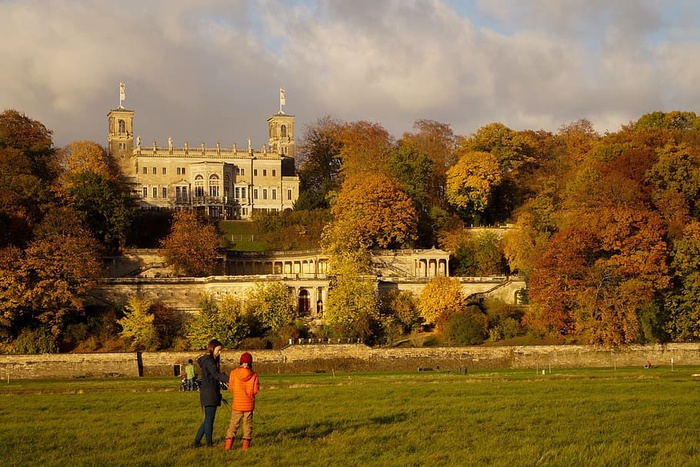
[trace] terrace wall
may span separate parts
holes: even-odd
[[[681,366],[700,365],[700,344],[676,344],[645,346],[632,346],[612,351],[592,346],[518,346],[496,347],[418,348],[399,349],[370,348],[361,344],[345,344],[333,343],[317,344],[306,343],[292,345],[280,350],[252,350],[256,370],[263,374],[268,373],[413,370],[420,368],[444,371],[457,371],[461,369],[531,368],[536,370],[581,367],[642,367],[648,360],[655,366]],[[106,377],[174,376],[175,365],[185,365],[189,358],[196,359],[198,352],[151,352],[139,353],[44,354],[40,355],[0,355],[0,380]],[[222,352],[222,368],[227,371],[236,366],[241,350]]]

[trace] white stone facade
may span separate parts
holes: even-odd
[[[281,113],[268,117],[269,141],[259,149],[254,149],[249,141],[247,147],[238,148],[235,143],[225,148],[218,141],[214,147],[207,147],[204,142],[198,145],[190,145],[186,140],[182,146],[174,146],[171,138],[165,146],[160,146],[154,141],[149,145],[144,145],[134,132],[134,110],[116,109],[108,113],[108,148],[110,153],[118,162],[123,173],[134,186],[134,191],[142,206],[149,208],[192,209],[215,218],[228,219],[249,219],[254,210],[271,211],[291,210],[299,195],[299,179],[295,172],[294,159],[294,116]]]

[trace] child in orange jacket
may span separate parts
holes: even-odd
[[[240,361],[240,366],[231,372],[229,378],[229,388],[233,394],[233,400],[230,424],[226,435],[225,446],[225,450],[231,450],[238,428],[242,420],[243,430],[242,450],[246,450],[250,445],[252,436],[253,413],[255,406],[255,396],[259,391],[259,381],[257,373],[252,370],[252,355],[248,352],[241,354]]]

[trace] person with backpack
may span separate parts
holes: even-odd
[[[257,373],[253,371],[252,366],[253,361],[251,353],[245,352],[240,356],[240,366],[230,373],[229,382],[229,388],[233,394],[233,400],[230,424],[226,435],[225,444],[225,450],[227,451],[231,449],[239,427],[242,421],[242,450],[246,451],[249,447],[252,439],[253,419],[253,412],[255,408],[255,397],[259,390],[259,379]]]

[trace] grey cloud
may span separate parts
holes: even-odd
[[[0,76],[0,105],[25,112],[53,129],[58,145],[82,138],[105,143],[107,111],[118,104],[118,82],[127,83],[126,106],[136,111],[136,130],[144,142],[164,144],[171,135],[176,142],[242,144],[249,136],[256,147],[267,141],[266,117],[278,110],[278,87],[287,89],[287,112],[296,114],[298,129],[328,114],[343,120],[363,119],[378,122],[396,136],[411,129],[414,121],[423,117],[450,124],[458,134],[468,134],[496,120],[518,130],[523,128],[555,130],[565,123],[588,117],[599,130],[612,130],[653,110],[695,110],[700,102],[696,85],[700,69],[693,64],[699,47],[697,22],[686,20],[698,11],[685,1],[658,3],[644,0],[622,2],[563,0],[492,0],[477,3],[481,16],[489,19],[488,26],[440,1],[280,1],[253,2],[224,0],[96,1],[29,0],[21,2],[0,2],[0,29],[13,39],[0,44],[0,57],[6,66]]]

